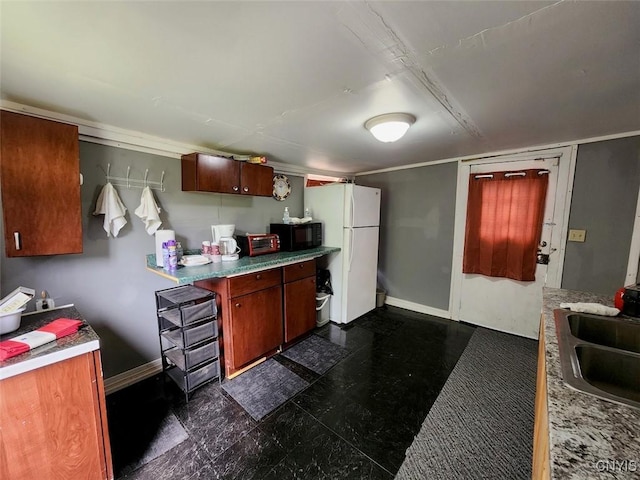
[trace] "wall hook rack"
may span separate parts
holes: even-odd
[[[145,169],[144,180],[133,179],[130,175],[131,171],[131,167],[127,165],[127,172],[125,177],[112,176],[110,173],[110,163],[107,164],[106,181],[111,183],[115,186],[120,186],[128,188],[143,188],[148,186],[153,190],[157,190],[163,192],[165,191],[164,183],[165,171],[162,172],[160,181],[148,181],[149,169]]]

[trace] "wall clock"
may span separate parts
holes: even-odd
[[[288,178],[284,175],[279,174],[273,177],[273,196],[276,200],[281,201],[288,197],[291,192],[291,186]]]

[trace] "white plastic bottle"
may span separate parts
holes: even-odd
[[[290,216],[288,207],[285,207],[284,212],[283,219],[283,223],[285,224],[289,224],[290,222]]]

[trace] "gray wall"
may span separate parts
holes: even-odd
[[[640,136],[580,145],[578,151],[573,193],[568,228],[587,230],[585,243],[567,242],[562,287],[572,289],[611,295],[624,284],[640,182]]]
[[[143,179],[145,168],[149,168],[149,180],[159,181],[161,172],[165,171],[166,192],[153,191],[161,209],[162,228],[174,229],[184,248],[199,248],[202,240],[211,239],[210,224],[235,223],[237,232],[266,232],[270,222],[281,221],[284,207],[288,205],[292,216],[303,216],[303,177],[291,177],[292,195],[282,202],[269,198],[181,192],[180,160],[89,143],[80,142],[81,171],[84,176],[84,184],[81,190],[82,204],[84,254],[4,259],[5,252],[2,244],[1,275],[1,295],[5,295],[18,286],[30,287],[40,291],[46,289],[58,305],[73,302],[100,336],[105,377],[109,377],[160,357],[155,310],[154,291],[175,286],[173,282],[145,270],[145,255],[155,252],[154,237],[147,234],[143,223],[133,212],[140,203],[141,189],[115,187],[128,210],[127,223],[117,238],[107,237],[102,225],[104,216],[92,216],[99,191],[104,184],[107,164],[111,162],[111,176],[126,176],[127,166],[131,166],[131,178]],[[29,309],[35,308],[30,301]]]
[[[391,296],[439,309],[448,310],[449,304],[456,196],[457,162],[436,165],[356,177],[358,184],[382,188],[382,198],[378,282]]]

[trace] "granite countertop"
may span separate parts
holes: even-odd
[[[543,308],[546,360],[547,399],[548,403],[551,479],[615,479],[640,477],[640,409],[611,402],[573,389],[564,383],[562,377],[558,343],[553,312],[562,303],[593,302],[613,307],[613,299],[605,296],[561,289],[545,288]]]
[[[205,265],[188,267],[180,266],[174,271],[168,271],[156,266],[156,259],[155,254],[147,254],[146,259],[146,266],[148,270],[174,281],[179,285],[190,284],[196,281],[212,278],[223,278],[267,269],[294,263],[322,256],[331,253],[341,251],[336,247],[318,247],[294,252],[281,252],[253,257],[242,257],[238,260],[232,262],[210,263]],[[201,254],[201,250],[190,250],[185,252],[185,255]]]
[[[37,313],[22,315],[20,329],[0,336],[0,341],[5,341],[37,329],[59,318],[66,318],[82,320],[83,324],[77,332],[48,343],[19,355],[0,362],[0,379],[4,379],[83,354],[99,349],[99,338],[73,305],[69,305]]]

